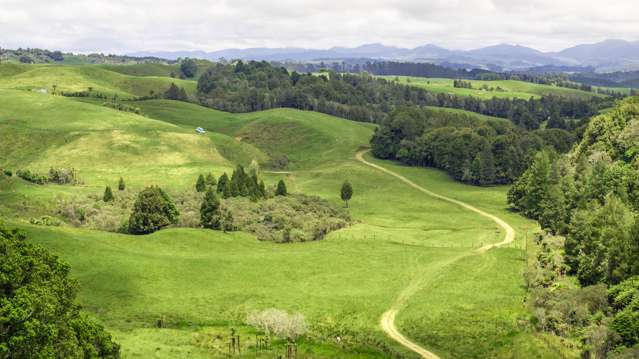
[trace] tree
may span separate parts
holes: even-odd
[[[212,173],[209,172],[207,176],[205,181],[207,186],[214,186],[217,184],[217,180],[215,178]]]
[[[211,186],[209,187],[206,193],[200,208],[201,226],[205,228],[216,229],[222,229],[222,214],[220,208],[220,202],[216,195],[216,193]]]
[[[350,182],[346,181],[342,184],[341,191],[341,199],[345,202],[346,206],[347,208],[348,206],[348,201],[352,198],[353,190],[351,185]]]
[[[225,190],[228,186],[229,179],[227,174],[225,173],[223,173],[218,180],[217,191],[219,193],[224,193]],[[225,197],[223,198],[228,198],[226,197]]]
[[[194,59],[189,58],[185,58],[181,63],[180,65],[180,69],[182,73],[185,77],[190,78],[194,77],[197,71],[197,64]]]
[[[184,101],[188,98],[184,88],[180,88],[173,83],[171,83],[171,84],[164,94],[165,99],[173,100]]]
[[[69,278],[70,267],[51,254],[44,248],[29,242],[24,234],[16,230],[9,230],[0,223],[0,319],[0,357],[21,359],[36,358],[120,358],[120,349],[101,325],[80,312],[81,307],[76,303],[77,282]]]
[[[286,196],[287,194],[287,188],[285,182],[281,179],[278,183],[276,188],[275,195],[278,196]]]
[[[491,184],[495,182],[495,173],[494,160],[492,152],[489,146],[485,146],[479,156],[479,163],[480,167],[479,180],[479,185],[487,185]]]
[[[106,186],[103,197],[103,201],[105,202],[109,202],[114,200],[114,197],[111,190],[110,186]]]
[[[170,198],[160,187],[152,186],[145,189],[139,193],[129,220],[129,233],[136,234],[146,234],[154,232],[169,225],[177,223],[179,212]]]
[[[118,185],[118,190],[120,191],[124,191],[126,187],[125,183],[122,177],[120,177]]]
[[[204,192],[206,189],[206,182],[204,177],[201,173],[198,177],[195,187],[197,192]]]

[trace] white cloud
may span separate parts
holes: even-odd
[[[335,46],[353,46],[373,42],[409,47],[432,43],[451,48],[472,48],[504,42],[526,45],[543,50],[555,50],[581,43],[611,38],[639,39],[639,27],[636,20],[637,0],[614,0],[606,3],[580,0],[357,0],[328,1],[314,0],[181,0],[58,0],[0,0],[0,47],[37,47],[75,51],[128,52],[140,50],[213,50],[231,47],[281,47],[290,46],[320,48]]]

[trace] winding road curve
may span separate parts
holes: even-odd
[[[477,208],[464,202],[435,193],[424,188],[414,182],[399,174],[364,159],[364,154],[370,150],[367,149],[357,152],[356,159],[364,164],[374,168],[397,178],[411,187],[420,191],[432,197],[440,199],[474,212],[493,221],[505,231],[505,235],[503,241],[495,244],[488,244],[476,250],[476,253],[482,253],[494,247],[504,245],[512,242],[515,237],[515,231],[507,222],[500,218]],[[440,357],[407,338],[399,332],[394,323],[396,315],[408,296],[418,290],[419,281],[408,287],[382,316],[380,322],[381,328],[385,332],[393,339],[405,347],[418,354],[423,358],[428,359],[440,359]]]

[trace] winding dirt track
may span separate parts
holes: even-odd
[[[356,155],[356,159],[361,162],[367,165],[399,179],[411,187],[420,191],[432,197],[440,199],[474,212],[493,221],[505,231],[505,235],[503,241],[495,244],[488,244],[476,250],[476,253],[482,253],[493,247],[507,244],[513,241],[515,237],[515,231],[507,222],[500,218],[477,208],[464,202],[435,193],[424,188],[403,176],[376,164],[366,161],[362,156],[370,150],[361,150]],[[398,331],[394,323],[395,317],[399,310],[403,305],[408,296],[417,291],[420,282],[418,281],[409,285],[393,304],[381,317],[380,324],[383,330],[393,339],[405,347],[420,355],[424,359],[440,359],[440,357],[408,339]]]

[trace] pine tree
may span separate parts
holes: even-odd
[[[226,199],[227,199],[233,196],[231,189],[232,185],[230,182],[227,182],[223,189],[223,198]]]
[[[277,187],[275,193],[276,196],[286,196],[287,194],[287,190],[285,182],[282,180],[280,180],[277,185]]]
[[[109,202],[114,200],[114,197],[111,189],[110,186],[106,186],[103,197],[103,201],[105,202]]]
[[[203,175],[201,173],[198,177],[195,188],[197,192],[204,192],[206,189],[206,183]]]
[[[264,180],[260,180],[259,186],[259,190],[261,195],[261,197],[265,198],[266,196],[266,190],[265,185],[263,181]]]
[[[212,173],[209,172],[205,180],[206,184],[207,185],[211,186],[215,186],[217,184],[217,180],[215,178]]]
[[[118,185],[118,190],[120,191],[124,191],[126,186],[124,181],[122,177],[120,177]]]
[[[347,181],[346,181],[342,184],[341,191],[341,199],[345,202],[346,206],[347,208],[348,206],[348,201],[352,198],[353,190],[351,184]]]
[[[222,214],[220,208],[220,202],[216,195],[216,193],[211,186],[209,187],[206,193],[200,208],[201,226],[205,228],[216,229],[221,229],[222,218]]]
[[[225,173],[223,173],[218,180],[217,191],[219,193],[224,193],[227,187],[228,187],[229,179],[227,174]]]

